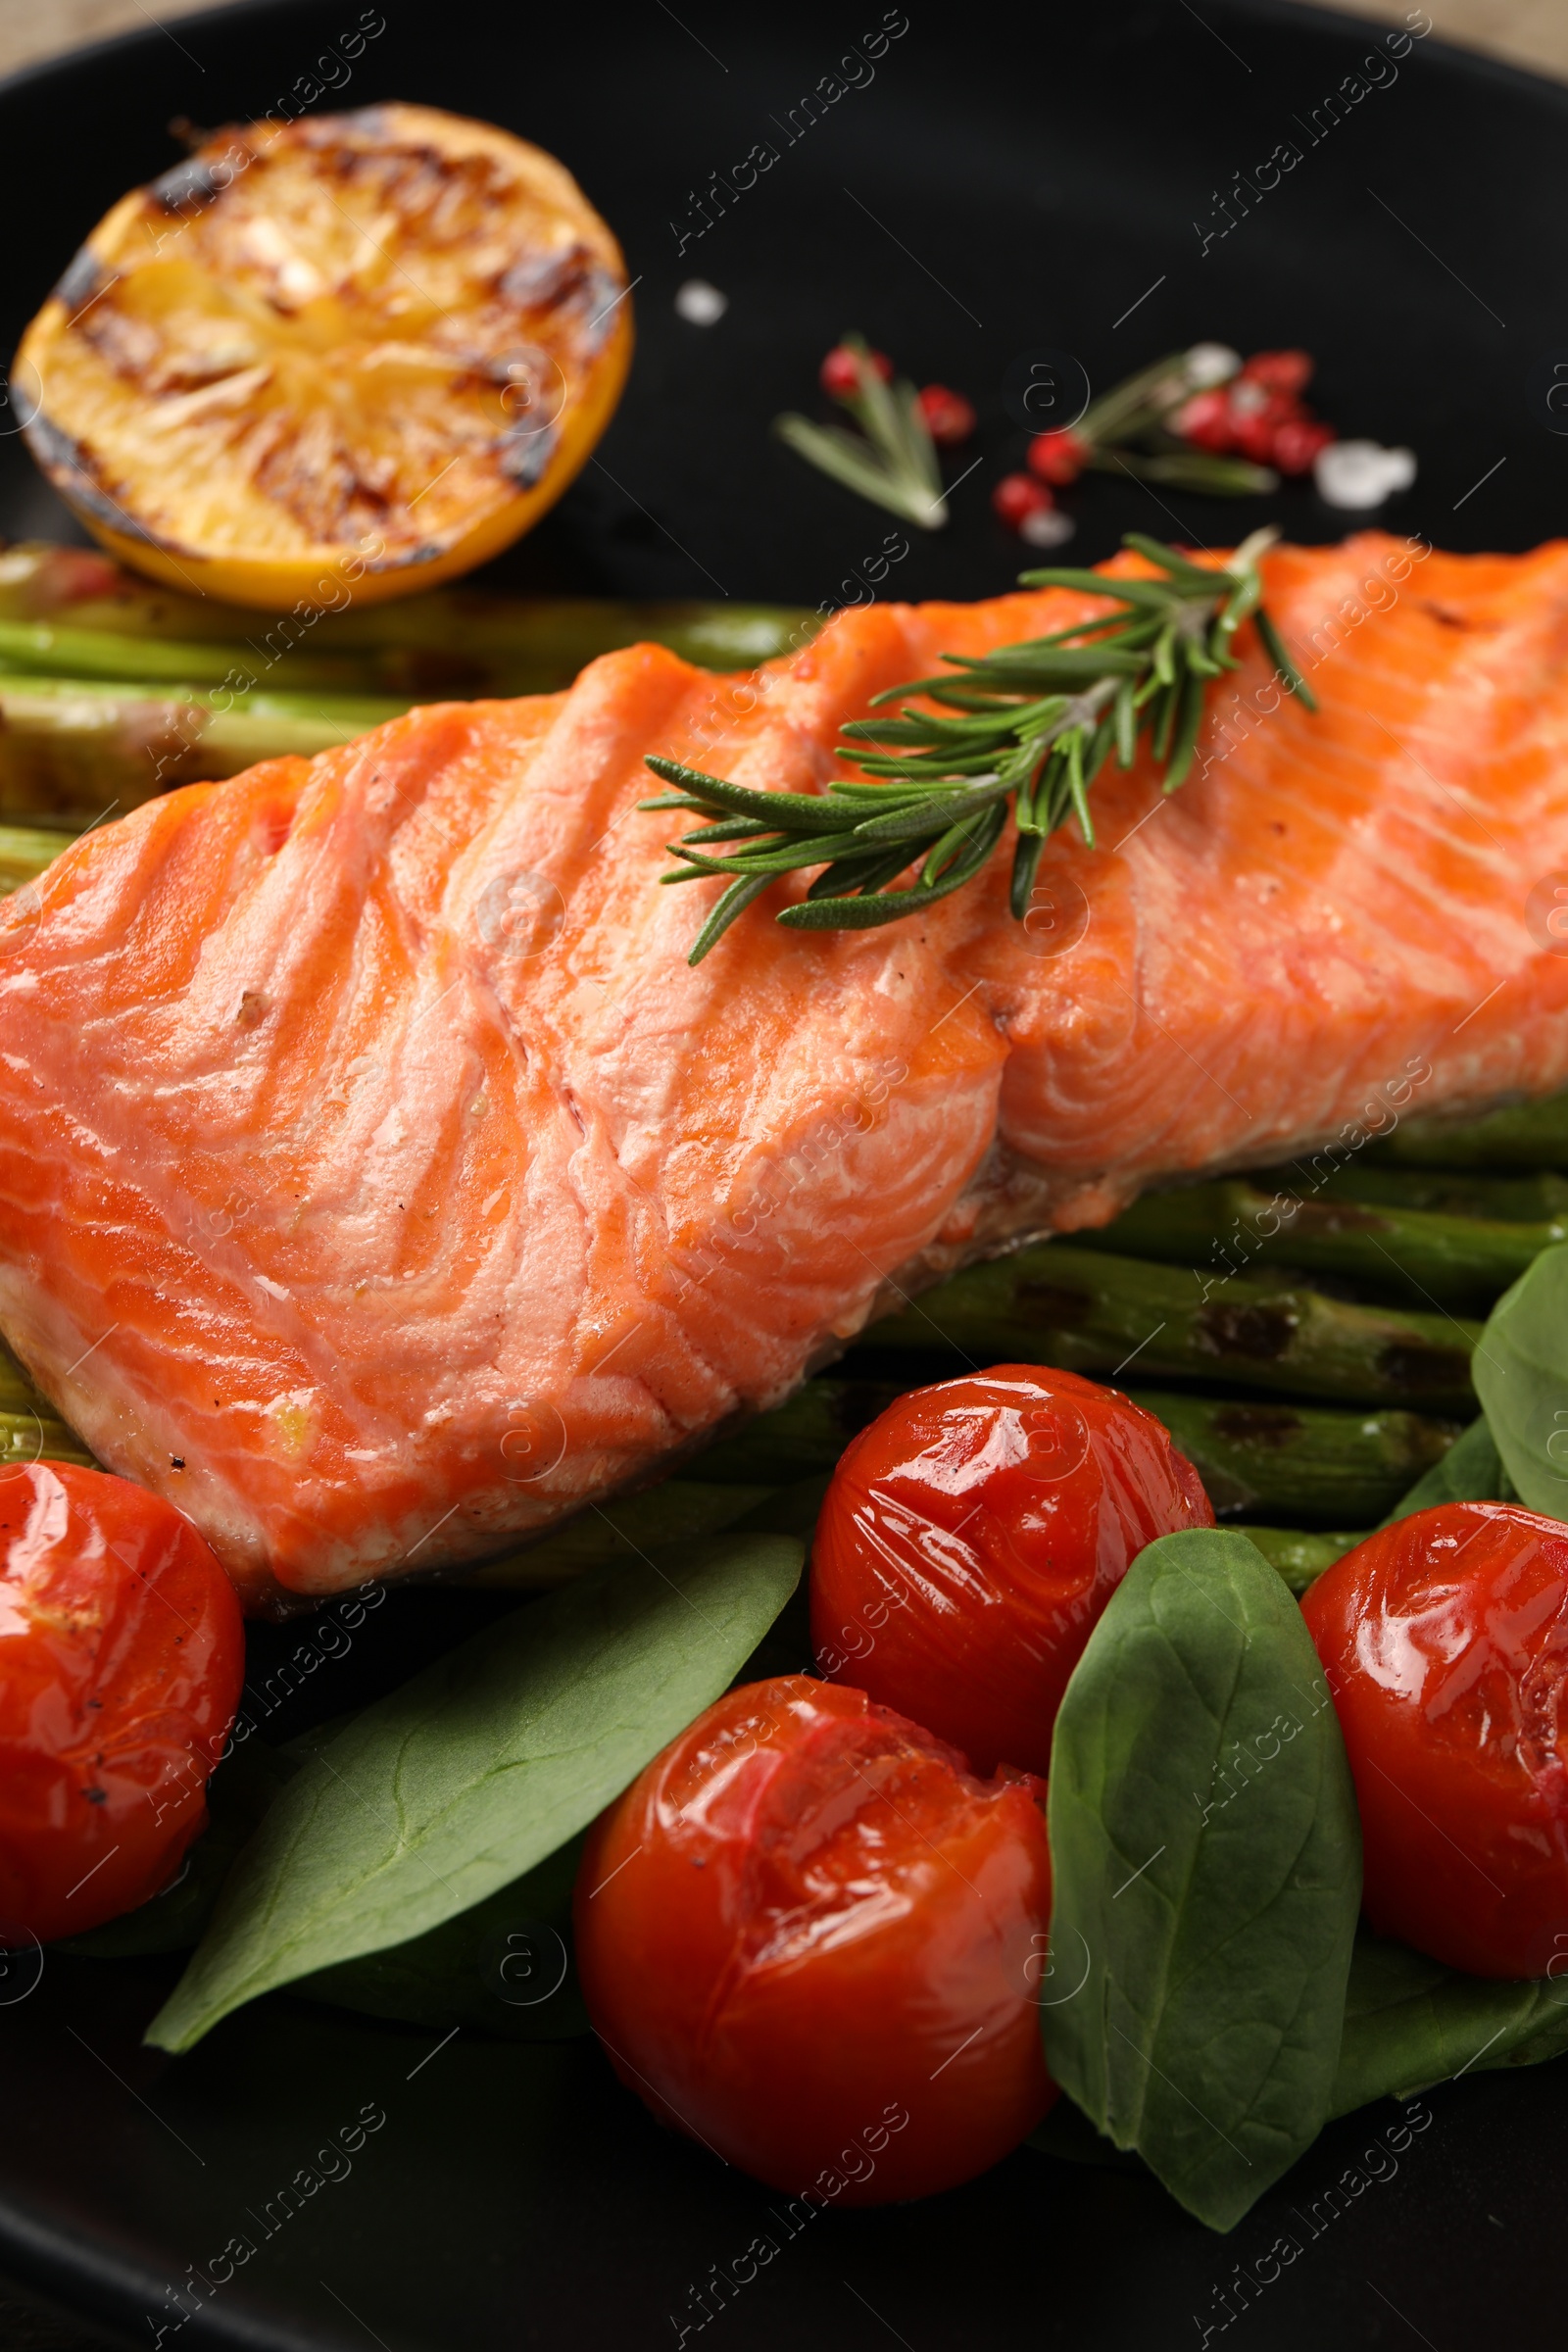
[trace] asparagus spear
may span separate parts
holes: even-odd
[[[1321,1180],[1314,1180],[1305,1161],[1251,1172],[1248,1181],[1265,1193],[1289,1192],[1330,1200],[1349,1200],[1376,1206],[1431,1211],[1442,1216],[1526,1224],[1568,1220],[1568,1178],[1548,1171],[1511,1177],[1458,1171],[1352,1163]]]
[[[583,1515],[532,1546],[461,1575],[465,1585],[504,1589],[545,1590],[603,1560],[674,1544],[741,1523],[809,1533],[824,1483],[849,1440],[903,1393],[895,1383],[817,1379],[777,1409],[701,1457],[702,1479],[680,1479]],[[1200,1398],[1166,1392],[1139,1392],[1137,1399],[1163,1421],[1200,1471],[1218,1511],[1266,1509],[1310,1520],[1326,1517],[1377,1518],[1444,1454],[1454,1429],[1408,1412],[1356,1413]],[[53,1417],[14,1357],[0,1344],[0,1462],[63,1459],[90,1465],[92,1458],[73,1431]],[[1322,1551],[1329,1539],[1250,1530],[1283,1573],[1317,1571],[1337,1553]]]
[[[1367,1157],[1374,1164],[1452,1169],[1491,1169],[1526,1173],[1544,1169],[1568,1173],[1568,1092],[1534,1103],[1500,1109],[1469,1122],[1436,1118],[1408,1121],[1385,1141],[1368,1147]]]
[[[1161,1421],[1198,1470],[1216,1512],[1221,1518],[1265,1514],[1300,1525],[1374,1525],[1414,1481],[1442,1459],[1459,1433],[1459,1425],[1399,1409],[1364,1412],[1266,1401],[1233,1401],[1138,1389],[1128,1393]]]
[[[61,852],[65,842],[60,831],[28,829],[0,825],[0,900],[34,879]]]
[[[648,640],[664,644],[698,665],[718,669],[749,669],[806,643],[820,624],[819,615],[799,608],[695,601],[637,603],[577,597],[518,598],[457,587],[364,610],[354,605],[348,581],[323,579],[321,607],[278,618],[155,586],[85,551],[30,543],[0,555],[0,658],[19,666],[87,676],[218,684],[234,668],[265,681],[417,696],[524,693],[564,687],[588,660],[617,647]]]
[[[1339,1531],[1316,1533],[1248,1524],[1244,1532],[1276,1570],[1298,1599],[1326,1568],[1365,1539],[1363,1533]]]
[[[584,1514],[531,1547],[458,1575],[464,1586],[540,1590],[567,1580],[588,1566],[732,1527],[774,1529],[809,1537],[825,1487],[848,1439],[902,1393],[895,1384],[820,1379],[697,1460],[704,1479],[680,1479]],[[1377,1518],[1445,1453],[1458,1426],[1398,1409],[1372,1413],[1200,1398],[1167,1392],[1135,1392],[1136,1400],[1163,1421],[1199,1471],[1217,1512],[1228,1516],[1265,1509],[1308,1521],[1335,1516]],[[1248,1526],[1248,1534],[1297,1592],[1362,1537]],[[778,1483],[718,1483],[730,1466]]]
[[[24,1369],[4,1343],[0,1341],[0,1412],[13,1414],[51,1413],[53,1408],[39,1396]]]
[[[544,1590],[568,1581],[591,1566],[686,1543],[733,1525],[769,1496],[774,1489],[766,1485],[673,1480],[644,1493],[612,1499],[604,1506],[582,1513],[537,1544],[462,1573],[458,1581],[468,1587]]]
[[[1568,1237],[1568,1223],[1552,1221],[1531,1224],[1447,1216],[1425,1210],[1311,1197],[1304,1190],[1270,1192],[1243,1178],[1148,1194],[1107,1227],[1076,1237],[1083,1246],[1189,1265],[1207,1275],[1221,1275],[1270,1261],[1305,1271],[1348,1276],[1418,1304],[1484,1313],[1544,1249]]]
[[[0,1340],[0,1463],[12,1464],[39,1459],[55,1459],[94,1466],[93,1458],[76,1433],[56,1416],[54,1406],[37,1392],[23,1365]]]
[[[59,676],[72,679],[217,687],[228,682],[233,690],[250,690],[272,665],[267,650],[247,645],[243,638],[231,642],[132,635],[85,628],[70,623],[0,620],[0,671],[26,677]],[[295,644],[278,647],[277,667],[287,662],[287,676],[273,681],[297,690],[311,687],[367,690],[374,686],[363,662],[351,656],[336,657]]]
[[[1303,1522],[1371,1523],[1445,1452],[1458,1425],[1399,1409],[1367,1412],[1262,1401],[1219,1400],[1167,1392],[1138,1390],[1134,1398],[1163,1421],[1201,1475],[1218,1512],[1264,1512]],[[728,1525],[771,1525],[786,1497],[806,1496],[813,1510],[820,1494],[797,1483],[832,1472],[848,1441],[904,1392],[896,1383],[820,1377],[738,1435],[711,1447],[693,1464],[701,1479],[679,1480],[588,1515],[515,1557],[471,1572],[470,1582],[508,1584],[555,1582],[593,1561]]]
[[[849,1441],[906,1392],[907,1384],[888,1381],[820,1378],[809,1381],[782,1405],[751,1422],[743,1431],[709,1447],[694,1466],[706,1482],[780,1487],[833,1469]]]
[[[93,1459],[76,1437],[64,1423],[24,1407],[17,1410],[0,1411],[0,1465],[29,1464],[40,1459],[94,1466]]]
[[[128,809],[178,784],[224,778],[264,760],[291,754],[308,756],[353,739],[408,708],[405,700],[342,695],[263,693],[239,697],[92,679],[20,678],[0,674],[0,814],[80,829],[108,808]]]
[[[1250,1275],[1210,1282],[1174,1268],[1053,1242],[967,1270],[868,1330],[863,1338],[879,1347],[953,1351],[972,1361],[1039,1361],[1114,1377],[1137,1362],[1137,1377],[1177,1375],[1357,1403],[1408,1403],[1446,1412],[1473,1413],[1469,1359],[1481,1327],[1449,1316],[1346,1303],[1278,1276]]]

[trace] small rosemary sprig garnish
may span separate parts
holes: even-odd
[[[1239,665],[1231,643],[1249,616],[1284,682],[1310,710],[1315,702],[1261,605],[1260,556],[1279,534],[1271,527],[1251,534],[1223,570],[1199,567],[1171,548],[1135,533],[1123,542],[1157,567],[1155,578],[1117,578],[1067,566],[1026,572],[1022,586],[1068,588],[1102,598],[1115,609],[1106,614],[978,658],[944,655],[949,671],[896,687],[874,698],[872,709],[916,694],[962,715],[949,717],[902,706],[896,716],[848,723],[838,756],[882,782],[835,780],[822,796],[754,790],[655,756],[645,764],[674,791],[638,805],[646,810],[686,809],[713,819],[669,847],[683,864],[661,879],[668,885],[719,874],[731,883],[708,914],[688,958],[694,966],[777,875],[805,866],[823,866],[804,900],[781,910],[776,920],[796,929],[863,929],[911,915],[961,888],[981,871],[1002,839],[1011,800],[1017,830],[1010,897],[1012,914],[1025,917],[1045,839],[1075,813],[1087,845],[1096,843],[1088,792],[1112,748],[1122,768],[1132,764],[1139,736],[1146,734],[1169,794],[1189,773],[1209,681]],[[890,887],[918,858],[913,884]]]
[[[860,496],[925,530],[945,527],[949,517],[936,447],[921,411],[913,383],[902,378],[885,382],[862,336],[849,331],[838,348],[855,362],[856,389],[835,395],[861,430],[851,433],[839,425],[819,425],[793,412],[774,418],[777,437],[817,468]]]

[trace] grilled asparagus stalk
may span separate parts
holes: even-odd
[[[61,831],[0,826],[0,900],[32,882],[60,853],[65,843]]]
[[[1316,1533],[1248,1524],[1245,1531],[1250,1541],[1259,1549],[1298,1599],[1324,1570],[1365,1539],[1363,1533],[1337,1531]]]
[[[1076,1237],[1082,1246],[1188,1265],[1209,1275],[1222,1275],[1262,1262],[1349,1277],[1419,1305],[1484,1314],[1544,1248],[1568,1238],[1568,1221],[1509,1222],[1341,1199],[1318,1199],[1286,1189],[1268,1191],[1245,1178],[1147,1194],[1105,1229]]]
[[[1162,1421],[1201,1475],[1217,1513],[1265,1516],[1282,1525],[1370,1526],[1444,1454],[1458,1433],[1458,1424],[1401,1409],[1360,1411],[1254,1400],[1237,1401],[1137,1388],[1128,1394]],[[518,1564],[587,1563],[628,1550],[729,1525],[760,1509],[776,1490],[833,1470],[847,1443],[904,1392],[896,1383],[818,1377],[738,1435],[713,1446],[692,1464],[693,1476],[611,1504],[518,1555]],[[504,1583],[520,1581],[500,1563],[475,1574]]]
[[[459,587],[364,610],[354,604],[348,582],[325,582],[322,605],[276,617],[156,586],[86,551],[29,543],[0,554],[0,660],[32,672],[216,685],[236,674],[294,691],[310,685],[422,700],[551,691],[568,684],[585,662],[610,650],[640,641],[662,642],[701,667],[746,670],[803,645],[821,623],[805,609],[701,601],[639,603],[575,597],[522,598]]]
[[[544,1590],[565,1582],[589,1568],[615,1559],[627,1559],[717,1533],[746,1516],[774,1491],[769,1485],[705,1483],[695,1480],[673,1480],[641,1494],[615,1498],[601,1507],[584,1512],[533,1545],[462,1573],[459,1580],[466,1587]]]
[[[1169,1392],[1138,1390],[1134,1399],[1160,1419],[1198,1470],[1218,1515],[1232,1518],[1265,1512],[1298,1524],[1248,1527],[1249,1534],[1298,1592],[1361,1536],[1308,1532],[1317,1523],[1372,1525],[1446,1452],[1459,1425],[1399,1409],[1364,1412],[1276,1402],[1217,1400]],[[800,1532],[808,1532],[824,1482],[849,1440],[901,1393],[893,1383],[819,1379],[693,1464],[700,1477],[680,1479],[586,1513],[536,1544],[462,1575],[464,1585],[539,1590],[565,1581],[590,1565],[692,1539],[729,1526],[773,1524],[781,1500],[805,1494],[811,1507]],[[815,1488],[800,1483],[815,1472]]]
[[[808,1382],[781,1405],[751,1422],[745,1429],[708,1448],[692,1466],[705,1481],[779,1486],[833,1469],[850,1440],[905,1393],[907,1384],[880,1380],[818,1378]]]
[[[62,1461],[87,1467],[94,1466],[93,1459],[73,1431],[50,1415],[24,1409],[0,1411],[0,1466],[9,1467],[43,1460]]]
[[[1443,1216],[1523,1224],[1568,1222],[1568,1178],[1550,1171],[1512,1176],[1450,1170],[1363,1164],[1357,1161],[1320,1181],[1313,1179],[1302,1162],[1252,1172],[1248,1181],[1270,1196],[1281,1192],[1372,1205],[1429,1211]]]
[[[322,693],[261,693],[245,696],[91,679],[16,677],[0,672],[0,815],[79,831],[108,810],[123,811],[184,782],[220,780],[264,760],[292,754],[309,757],[359,736],[408,708],[406,700]]]
[[[37,1413],[48,1415],[54,1410],[37,1393],[24,1368],[4,1343],[0,1341],[0,1413],[23,1415]]]
[[[1568,1174],[1568,1092],[1538,1102],[1505,1108],[1466,1122],[1436,1118],[1410,1121],[1386,1140],[1368,1148],[1367,1158],[1376,1165],[1527,1173],[1544,1169]]]
[[[1186,1377],[1359,1404],[1405,1404],[1445,1414],[1473,1414],[1470,1355],[1481,1326],[1446,1315],[1347,1303],[1283,1277],[1260,1275],[1196,1279],[1192,1271],[1054,1242],[968,1269],[869,1329],[863,1338],[879,1347],[953,1351],[972,1361],[1039,1361],[1113,1378]]]
[[[738,1523],[770,1524],[782,1508],[791,1528],[808,1532],[821,1491],[804,1483],[831,1473],[846,1444],[902,1393],[897,1383],[817,1378],[781,1406],[711,1448],[695,1465],[701,1477],[679,1479],[582,1515],[543,1541],[462,1576],[466,1585],[541,1590],[567,1580],[590,1565],[692,1540]],[[1442,1457],[1457,1432],[1453,1425],[1406,1411],[1359,1412],[1204,1398],[1169,1392],[1136,1391],[1137,1399],[1161,1419],[1199,1470],[1218,1513],[1268,1512],[1289,1520],[1373,1523]],[[92,1462],[75,1433],[55,1418],[12,1354],[0,1345],[0,1463],[51,1459]],[[1317,1572],[1334,1554],[1321,1551],[1327,1538],[1279,1536],[1281,1573]]]
[[[1441,1460],[1459,1434],[1459,1424],[1399,1409],[1365,1412],[1259,1400],[1233,1401],[1138,1389],[1129,1394],[1161,1421],[1198,1470],[1218,1517],[1263,1516],[1298,1527],[1369,1527],[1376,1524],[1409,1487]]]

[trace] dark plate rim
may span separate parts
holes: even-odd
[[[1441,60],[1447,69],[1471,74],[1502,90],[1547,99],[1568,113],[1568,79],[1562,80],[1446,37],[1435,27],[1424,39],[1424,54]],[[1290,30],[1344,38],[1356,34],[1379,40],[1399,26],[1388,21],[1313,4],[1315,0],[1223,0],[1230,10]],[[0,77],[0,99],[83,64],[95,65],[159,38],[178,40],[167,27],[150,20],[146,27],[133,27],[26,64]],[[203,8],[173,20],[191,30],[278,14],[302,0],[227,0],[227,4]]]
[[[158,2276],[104,2237],[50,2220],[16,2197],[0,2194],[0,2272],[58,2313],[103,2331],[106,2342],[134,2343],[129,2314],[153,2308],[164,2287]],[[329,2328],[302,2329],[283,2313],[256,2306],[191,2314],[187,2342],[219,2352],[345,2352],[347,2339]],[[1489,94],[1544,103],[1568,120],[1568,82],[1458,43],[1435,28],[1423,41],[1423,55]],[[150,22],[32,62],[0,77],[0,101],[56,82],[78,68],[100,69],[122,56],[166,39],[184,46],[168,26]],[[1298,0],[1225,0],[1228,12],[1305,36],[1381,40],[1398,24]],[[173,20],[193,34],[282,15],[303,0],[231,0]]]

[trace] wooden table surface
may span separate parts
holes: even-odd
[[[139,0],[0,0],[0,72],[124,30],[175,23],[212,0],[155,0],[151,9]],[[1442,36],[1568,79],[1568,0],[1427,0],[1427,12]],[[1398,23],[1406,18],[1405,0],[1326,0],[1326,4],[1380,21]],[[420,5],[422,0],[403,0],[403,5]]]

